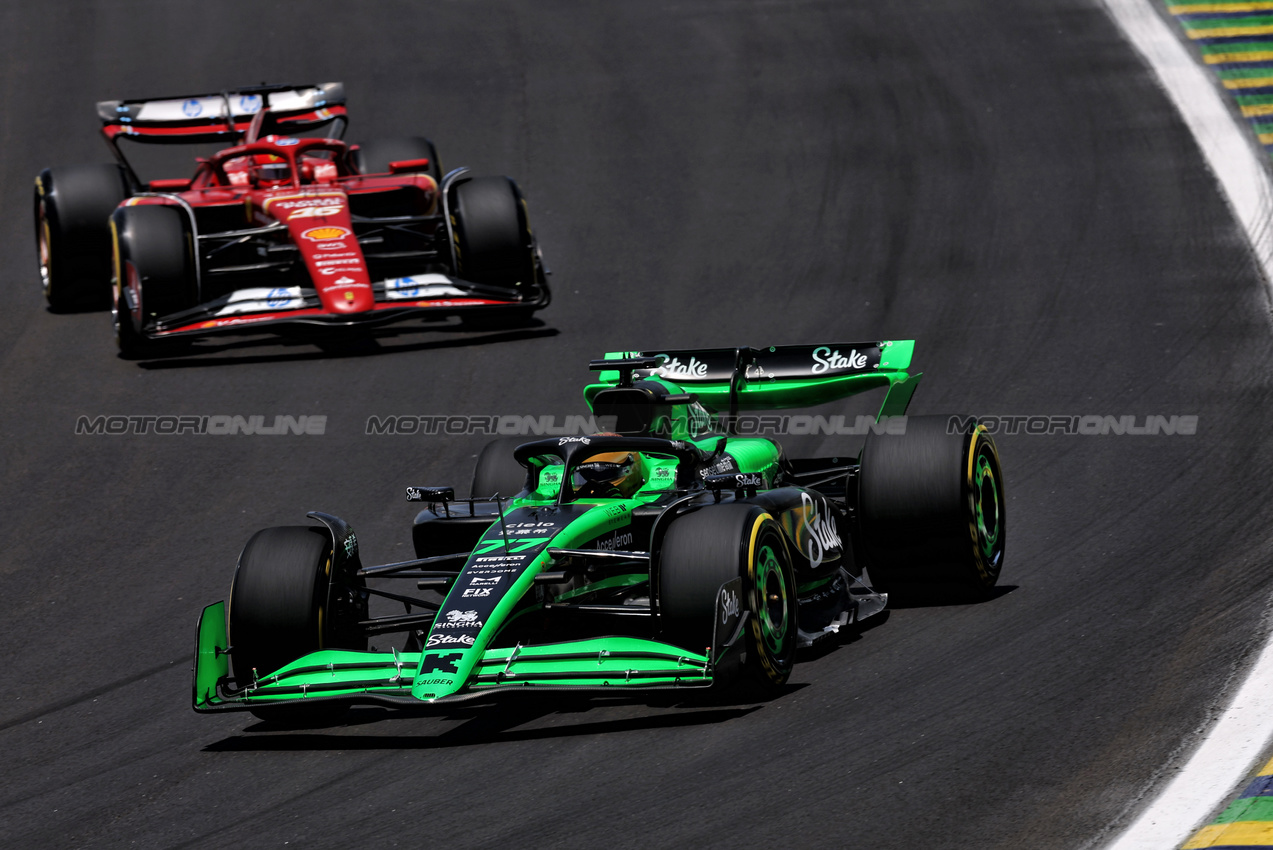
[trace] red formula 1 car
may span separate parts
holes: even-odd
[[[216,333],[282,331],[319,327],[369,327],[407,319],[461,315],[478,325],[518,323],[550,302],[546,274],[518,186],[509,177],[474,177],[464,168],[442,176],[433,143],[417,136],[351,145],[341,140],[347,121],[342,83],[300,86],[261,86],[214,94],[98,103],[104,134],[119,163],[46,169],[36,179],[35,216],[41,275],[48,303],[55,311],[107,300],[108,284],[121,352],[144,357],[164,341]],[[159,144],[234,144],[199,160],[193,178],[141,180],[119,146],[120,139]]]

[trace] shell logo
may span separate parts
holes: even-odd
[[[351,235],[347,229],[335,226],[322,226],[309,229],[301,233],[301,236],[312,241],[323,241],[337,239],[342,239]]]

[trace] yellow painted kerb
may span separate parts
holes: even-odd
[[[1240,26],[1209,28],[1187,28],[1188,35],[1192,39],[1227,38],[1273,34],[1273,25],[1253,25],[1251,26]]]
[[[1216,64],[1273,61],[1273,51],[1249,51],[1247,52],[1217,53],[1204,55],[1204,59],[1207,64]]]
[[[1254,847],[1273,846],[1273,822],[1259,821],[1238,822],[1208,825],[1197,832],[1186,844],[1182,845],[1182,850],[1191,850],[1216,846],[1249,846]]]
[[[1255,2],[1243,2],[1204,4],[1199,3],[1172,5],[1168,6],[1169,11],[1174,14],[1192,14],[1250,12],[1273,10],[1273,3],[1268,0],[1259,0]]]
[[[1273,77],[1260,77],[1258,78],[1249,78],[1224,80],[1223,83],[1226,89],[1235,90],[1239,90],[1249,88],[1256,88],[1273,87]]]

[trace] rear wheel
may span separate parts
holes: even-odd
[[[359,145],[359,149],[353,152],[352,156],[355,168],[362,174],[379,174],[390,173],[390,163],[428,158],[429,164],[425,170],[436,182],[440,183],[442,174],[436,150],[432,142],[424,137],[402,137],[398,138],[376,139]]]
[[[109,305],[111,249],[109,222],[112,211],[130,194],[122,168],[112,164],[92,164],[45,170],[37,177],[34,196],[35,233],[41,282],[47,302],[54,311],[88,308],[100,309]]]
[[[479,177],[460,183],[454,190],[454,199],[451,208],[460,277],[473,282],[517,290],[528,290],[535,282],[535,267],[524,205],[514,182],[508,177]]]
[[[741,576],[746,609],[744,679],[770,695],[786,683],[794,665],[797,642],[797,597],[793,570],[781,530],[771,515],[756,505],[733,503],[708,507],[672,522],[663,543],[659,572],[659,606],[667,638],[678,645],[697,650],[712,644],[718,591],[723,584]]]
[[[117,339],[122,354],[127,357],[149,356],[166,350],[143,331],[158,319],[197,306],[198,290],[194,270],[192,240],[185,216],[177,207],[154,205],[121,207],[112,215],[111,222],[114,236],[113,253],[117,278],[115,312]]]
[[[994,586],[1002,569],[1005,547],[1005,509],[1004,486],[996,446],[986,429],[972,421],[951,433],[952,416],[910,416],[903,434],[869,434],[862,452],[858,494],[861,536],[872,583],[885,590],[960,590],[984,593]]]
[[[229,618],[229,638],[232,649],[231,658],[236,679],[241,685],[266,676],[309,653],[326,648],[365,649],[365,638],[354,638],[348,606],[341,605],[331,591],[333,558],[330,539],[326,530],[304,526],[265,528],[251,538],[241,554],[232,585]],[[343,704],[321,703],[313,705],[293,704],[254,707],[251,712],[262,719],[274,721],[305,721],[321,719],[344,710]]]

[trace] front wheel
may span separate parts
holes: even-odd
[[[858,489],[860,531],[872,583],[887,591],[901,587],[929,590],[951,589],[987,593],[996,583],[1003,567],[1006,533],[1004,484],[997,449],[987,429],[969,417],[909,416],[904,434],[869,434],[862,453]]]
[[[465,280],[528,293],[538,281],[533,244],[527,220],[525,205],[513,180],[507,177],[479,177],[461,182],[454,189],[451,209],[458,266],[457,274]]]
[[[163,205],[120,207],[110,218],[115,280],[115,315],[117,338],[121,354],[126,357],[149,356],[167,350],[146,335],[145,328],[165,317],[196,306],[198,295],[189,227],[183,211],[175,207]]]
[[[304,526],[266,528],[254,534],[242,551],[232,584],[229,617],[229,638],[232,649],[231,659],[236,680],[241,685],[266,676],[300,657],[325,648],[365,649],[365,638],[352,638],[351,623],[341,621],[349,612],[339,602],[339,593],[333,593],[333,555],[330,537],[324,529]],[[258,706],[251,711],[265,720],[313,719],[314,711],[325,711],[333,707],[329,702],[313,706],[296,705]]]
[[[659,602],[666,638],[678,645],[695,650],[712,645],[718,591],[723,584],[741,576],[748,621],[745,627],[745,658],[742,671],[744,678],[767,694],[775,693],[788,679],[794,666],[797,643],[797,596],[792,564],[781,530],[772,515],[757,506],[740,502],[707,507],[672,522],[664,539],[659,570]]]

